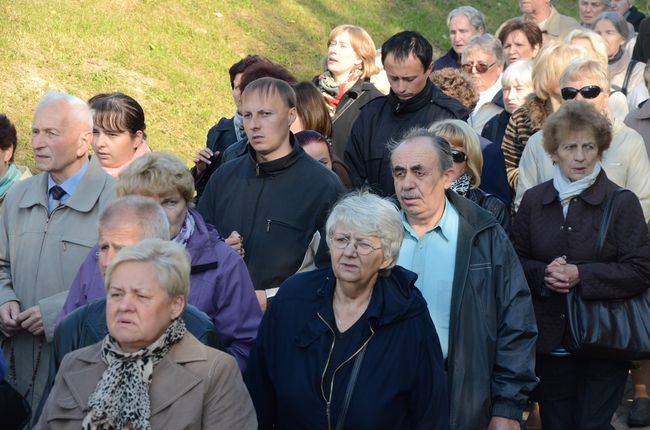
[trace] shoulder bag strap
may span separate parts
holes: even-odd
[[[600,260],[607,232],[611,219],[613,211],[614,201],[616,197],[620,192],[624,191],[624,189],[619,187],[619,188],[615,190],[609,198],[606,204],[601,223],[598,236],[596,242],[595,255],[596,253],[596,260]]]
[[[347,414],[352,395],[356,382],[361,364],[363,360],[365,354],[367,343],[356,357],[350,378],[347,387],[345,395],[344,401],[339,418],[337,423],[336,430],[342,430]]]
[[[623,83],[621,88],[621,92],[625,95],[627,96],[628,93],[627,88],[628,87],[632,72],[638,61],[632,60],[628,63],[628,65]]]

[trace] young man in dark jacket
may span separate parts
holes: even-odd
[[[211,178],[199,203],[198,209],[208,223],[213,224],[227,235],[236,230],[241,235],[245,259],[262,308],[265,309],[268,298],[273,296],[284,279],[299,270],[329,262],[325,241],[324,226],[329,210],[344,189],[336,175],[305,153],[288,129],[297,116],[295,94],[289,83],[269,77],[255,80],[247,86],[242,94],[242,111],[245,129],[249,142],[246,154],[224,164]]]
[[[425,129],[414,129],[393,149],[391,161],[396,193],[402,209],[405,234],[397,264],[418,273],[416,285],[422,292],[440,339],[443,355],[447,360],[449,384],[451,429],[518,430],[528,396],[538,381],[534,373],[537,332],[530,291],[518,258],[506,234],[491,215],[467,199],[449,191],[453,163],[449,143]]]
[[[469,113],[457,100],[446,95],[429,80],[432,61],[432,46],[421,34],[411,31],[404,31],[393,36],[382,45],[382,61],[392,89],[388,96],[378,98],[366,105],[353,126],[345,152],[345,161],[352,171],[352,181],[357,188],[368,184],[375,191],[384,196],[392,195],[394,190],[390,166],[390,156],[386,145],[392,140],[400,138],[404,132],[414,127],[428,127],[435,121],[452,118],[466,119]]]

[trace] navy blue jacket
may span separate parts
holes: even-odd
[[[479,137],[480,144],[483,158],[483,165],[481,177],[481,183],[479,188],[489,194],[493,195],[503,202],[509,210],[512,201],[506,173],[504,157],[501,146],[496,144],[480,135]]]
[[[343,429],[449,429],[449,416],[446,378],[439,341],[424,299],[415,285],[416,274],[398,266],[393,269],[390,277],[379,277],[366,312],[361,318],[368,323],[362,339],[370,338],[351,399]],[[335,373],[329,427],[324,395],[329,395],[330,385],[321,388],[321,380],[332,346],[335,323],[332,304],[335,279],[331,268],[293,275],[284,283],[264,317],[251,356],[245,379],[256,409],[261,429],[279,428],[286,429],[323,429],[336,427],[355,358],[351,356]]]
[[[460,61],[460,57],[451,47],[446,54],[434,61],[432,71],[436,71],[445,68],[460,68],[461,66]]]

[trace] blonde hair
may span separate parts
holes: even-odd
[[[567,66],[560,79],[561,87],[566,86],[568,82],[577,80],[585,76],[593,78],[597,81],[603,92],[608,93],[610,90],[610,78],[607,65],[606,65],[596,59],[584,57],[586,58],[579,58],[571,62]]]
[[[191,205],[195,189],[193,179],[190,172],[180,159],[171,154],[160,152],[152,152],[136,159],[119,174],[116,186],[116,192],[119,197],[130,195],[139,195],[152,197],[159,196],[167,196],[175,191],[179,192],[188,205]]]
[[[594,31],[586,29],[575,29],[568,34],[565,39],[567,44],[572,44],[577,39],[588,40],[598,60],[602,61],[606,66],[608,63],[608,48],[606,43],[602,37]],[[591,55],[591,53],[586,53],[587,57]]]
[[[483,158],[478,135],[465,121],[453,119],[436,122],[428,129],[437,136],[445,138],[449,143],[451,147],[462,147],[467,156],[466,162],[471,178],[472,188],[478,188],[480,184],[480,180],[483,166]]]
[[[368,78],[380,72],[375,63],[376,49],[374,42],[366,30],[358,26],[346,24],[335,27],[332,31],[331,31],[327,42],[328,46],[335,37],[342,33],[346,32],[349,33],[351,45],[353,49],[362,62],[362,69],[363,71],[362,78]]]
[[[534,61],[532,73],[533,89],[536,96],[543,101],[550,99],[552,91],[556,85],[559,85],[560,78],[565,68],[573,60],[585,56],[584,50],[578,47],[569,45],[563,42],[551,41],[540,52]]]
[[[143,240],[133,245],[124,248],[117,253],[107,268],[105,278],[105,285],[107,289],[110,287],[112,275],[116,267],[123,263],[130,262],[150,263],[154,265],[160,286],[171,298],[181,296],[187,301],[190,285],[190,256],[183,246],[175,242],[155,238]]]

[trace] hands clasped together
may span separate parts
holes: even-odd
[[[573,264],[568,264],[565,256],[561,256],[552,261],[546,268],[545,271],[544,281],[546,287],[558,293],[567,294],[570,290],[572,288],[580,282],[579,274],[577,266]]]
[[[35,335],[41,335],[45,332],[40,308],[37,304],[21,312],[19,303],[15,301],[10,301],[0,305],[0,330],[5,336],[10,337],[24,329]]]

